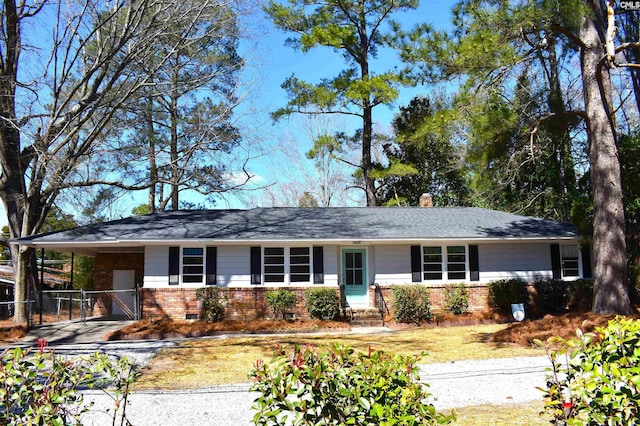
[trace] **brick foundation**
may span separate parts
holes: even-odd
[[[490,309],[488,302],[488,284],[473,284],[467,286],[469,297],[469,312],[488,312]],[[432,312],[441,312],[444,310],[445,298],[445,285],[428,286]],[[393,299],[391,291],[391,286],[384,286],[380,286],[387,307],[393,314]],[[375,306],[375,292],[374,287],[370,287],[370,302],[371,306]]]
[[[164,317],[183,321],[188,316],[192,318],[199,316],[201,305],[196,296],[197,289],[173,288],[142,288],[140,292],[142,313],[141,317],[147,319]],[[266,302],[266,293],[275,289],[266,287],[253,287],[249,288],[221,288],[227,303],[225,311],[225,319],[247,321],[272,318],[273,314]],[[467,285],[469,296],[469,312],[486,312],[490,310],[488,302],[488,286],[485,284]],[[429,286],[430,299],[433,312],[442,312],[445,301],[445,285],[440,286]],[[297,306],[290,311],[299,319],[307,319],[308,317],[304,303],[304,292],[309,287],[287,287],[286,289],[296,292]],[[393,299],[391,293],[391,286],[380,286],[384,299],[389,310],[393,313]],[[371,308],[375,306],[375,289],[372,285],[369,291]]]
[[[141,317],[147,319],[164,317],[183,321],[188,316],[199,316],[201,304],[196,295],[197,289],[171,288],[142,288],[140,293],[142,310]],[[251,288],[225,288],[221,289],[227,302],[225,313],[225,319],[234,320],[248,321],[259,319],[272,318],[273,314],[266,304],[266,293],[275,289],[256,286]],[[297,304],[290,312],[294,314],[296,319],[308,319],[304,299],[305,287],[288,287],[285,289],[296,292]]]

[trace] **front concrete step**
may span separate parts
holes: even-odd
[[[379,311],[375,309],[355,309],[350,311],[349,317],[351,326],[362,327],[367,327],[384,326],[383,318]]]

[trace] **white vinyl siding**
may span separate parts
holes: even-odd
[[[527,281],[534,281],[539,278],[547,279],[552,277],[551,257],[548,243],[493,243],[478,245],[479,256],[480,282],[487,282],[504,279],[517,278]]]
[[[169,248],[166,246],[145,246],[144,265],[144,274],[143,287],[151,288],[166,287],[169,285],[168,269],[168,264]]]
[[[338,284],[339,257],[339,253],[338,246],[334,245],[329,246],[323,246],[324,268],[324,286],[337,286]]]
[[[479,283],[487,283],[495,280],[515,278],[520,278],[526,281],[535,281],[538,277],[551,278],[551,263],[548,242],[533,243],[496,243],[478,244]],[[395,284],[411,284],[410,245],[377,245],[375,249],[375,259],[376,275],[373,282],[386,285]],[[443,272],[441,280],[421,281],[425,284],[432,284],[437,285],[441,283],[467,281],[469,272],[469,254],[468,245],[458,244],[453,244],[448,247],[465,246],[465,258],[466,264],[465,279],[447,279],[446,265],[440,266]],[[421,247],[421,263],[424,259],[424,247],[442,247],[443,257],[443,262],[447,262],[448,258],[446,245],[424,243]]]
[[[381,284],[394,284],[411,282],[411,273],[410,246],[406,245],[381,245],[375,246],[375,250],[369,250],[369,252],[375,252],[375,258],[369,263],[373,266],[370,274],[374,282]]]
[[[503,243],[478,243],[478,255],[480,274],[480,283],[485,283],[495,280],[513,278],[520,278],[526,281],[533,281],[539,278],[551,278],[552,274],[550,250],[548,242],[534,242],[528,243],[508,242]],[[369,283],[389,284],[408,284],[412,283],[410,248],[412,244],[381,244],[368,247],[369,263]],[[218,287],[250,287],[250,247],[237,245],[217,245],[217,277]],[[149,288],[168,287],[168,246],[147,246],[145,250],[144,267],[144,286]],[[340,245],[323,245],[324,271],[324,286],[337,286],[340,266]],[[313,286],[312,250],[309,245],[309,280],[289,283],[293,285]],[[443,263],[447,262],[447,245],[424,242],[421,248],[437,246],[442,248]],[[422,281],[426,284],[466,281],[459,279],[447,280],[446,264],[444,265],[442,279],[438,281]],[[465,246],[465,272],[468,278],[469,249],[466,244],[452,244],[451,246]],[[570,265],[576,266],[568,256],[564,273],[572,273]],[[302,254],[298,261],[306,268],[306,255]],[[273,286],[288,285],[289,281],[285,283],[264,283]],[[195,283],[188,286],[204,286],[204,283]],[[306,277],[306,269],[299,275]],[[577,266],[581,266],[579,257]],[[195,247],[189,245],[183,247]]]
[[[218,276],[218,286],[225,287],[246,287],[251,286],[250,281],[250,246],[218,246],[217,254],[218,256],[217,262]]]

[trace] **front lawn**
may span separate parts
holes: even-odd
[[[456,327],[435,327],[419,328],[387,333],[365,334],[342,333],[336,334],[303,334],[231,337],[202,339],[187,341],[176,347],[167,349],[157,355],[137,383],[138,389],[159,388],[176,389],[201,387],[219,384],[227,384],[248,382],[247,373],[252,369],[256,359],[270,359],[275,344],[290,346],[311,344],[322,348],[331,342],[339,342],[353,347],[358,350],[365,352],[370,348],[399,354],[412,355],[427,350],[428,356],[421,362],[429,363],[474,359],[543,355],[543,350],[500,342],[492,342],[491,335],[508,327],[505,323]]]
[[[140,388],[163,388],[178,389],[248,382],[247,375],[257,359],[270,359],[275,344],[291,346],[310,344],[321,347],[333,342],[344,343],[364,352],[370,349],[407,355],[417,354],[425,350],[429,354],[420,362],[431,363],[463,360],[543,355],[545,351],[532,345],[533,339],[545,340],[551,336],[574,337],[577,327],[589,331],[595,326],[605,325],[611,317],[602,317],[586,313],[549,316],[535,320],[526,320],[521,323],[497,324],[484,324],[446,327],[430,325],[385,333],[366,334],[344,333],[347,328],[344,323],[335,322],[319,323],[287,323],[268,321],[261,324],[244,325],[236,323],[235,333],[243,330],[255,333],[261,329],[272,332],[285,330],[289,328],[296,330],[331,330],[343,332],[336,333],[252,335],[229,335],[186,341],[178,346],[164,351],[157,355],[136,385]],[[160,328],[170,335],[183,335],[179,330],[189,329],[189,324],[160,323],[156,325],[141,322],[119,334],[132,333],[136,336],[146,333],[157,334]],[[217,334],[230,325],[217,324]]]

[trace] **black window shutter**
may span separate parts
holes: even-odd
[[[470,277],[470,281],[479,281],[479,266],[478,249],[478,245],[469,245],[469,257]]]
[[[169,247],[169,272],[168,270],[169,276],[169,285],[179,285],[179,263],[180,247]]]
[[[422,265],[421,246],[411,246],[411,262],[412,282],[422,282]]]
[[[583,273],[583,278],[588,279],[592,279],[593,277],[592,267],[591,260],[591,251],[589,246],[586,245],[581,248],[582,259]]]
[[[323,250],[323,246],[313,246],[313,262],[314,284],[324,284],[324,267]]]
[[[210,246],[206,248],[206,285],[217,285],[217,247]]]
[[[560,248],[559,244],[551,244],[551,252],[552,274],[553,274],[552,278],[558,280],[562,279],[561,262]]]
[[[251,247],[251,258],[250,262],[251,274],[251,284],[257,285],[261,283],[261,247]]]

